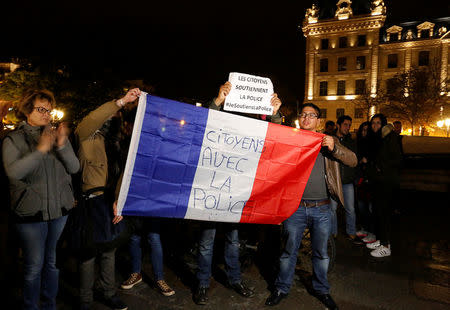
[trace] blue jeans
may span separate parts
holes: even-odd
[[[198,267],[197,277],[200,287],[209,287],[209,283],[211,275],[211,270],[213,255],[214,242],[216,231],[216,223],[205,223],[203,227],[199,244]],[[225,246],[224,253],[226,272],[229,283],[234,284],[241,282],[241,276],[239,256],[239,242],[238,231],[234,224],[224,224],[225,230]]]
[[[42,294],[41,309],[56,309],[56,298],[58,290],[59,271],[56,267],[56,247],[67,220],[67,215],[62,217],[48,221],[28,223],[17,223],[16,228],[20,240],[24,258],[23,309],[39,309],[39,301]]]
[[[356,235],[356,223],[354,191],[354,186],[352,182],[348,184],[343,184],[344,207],[345,211],[346,221],[346,231],[347,235]],[[337,202],[332,199],[330,205],[331,211],[331,234],[337,235],[338,229],[338,224],[336,212],[338,206]]]
[[[287,294],[292,284],[297,260],[297,256],[305,228],[309,228],[311,233],[313,277],[312,284],[315,291],[320,294],[328,294],[330,287],[327,278],[329,259],[327,251],[327,245],[330,232],[330,209],[329,205],[324,205],[317,207],[307,207],[300,206],[294,214],[283,223],[283,233],[286,243],[280,258],[280,270],[274,285],[278,291]]]
[[[154,274],[156,282],[164,279],[163,268],[163,251],[160,236],[160,219],[156,218],[147,218],[142,220],[146,229],[144,235],[147,235],[147,240],[151,248],[151,260]],[[131,260],[132,273],[140,273],[142,266],[142,257],[141,238],[141,234],[137,233],[131,235],[129,245],[129,249]]]

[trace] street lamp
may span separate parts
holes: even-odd
[[[437,124],[438,127],[440,128],[444,127],[445,124],[446,129],[446,133],[447,137],[449,137],[450,125],[450,118],[446,118],[448,119],[438,121]]]

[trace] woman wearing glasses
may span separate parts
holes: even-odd
[[[56,309],[55,301],[58,289],[58,276],[59,272],[55,265],[56,257],[56,245],[66,223],[68,211],[73,207],[74,201],[70,174],[76,173],[80,166],[77,158],[68,139],[69,129],[62,123],[56,128],[50,127],[51,113],[55,105],[55,99],[51,92],[44,90],[36,90],[26,93],[18,106],[17,117],[23,120],[17,129],[7,135],[3,142],[2,151],[5,170],[10,182],[11,204],[16,230],[19,236],[24,259],[23,309],[39,309],[39,303],[42,309]]]

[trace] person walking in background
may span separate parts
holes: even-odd
[[[355,168],[346,165],[340,162],[341,177],[344,200],[344,204],[346,224],[346,233],[349,240],[354,243],[361,244],[356,237],[356,224],[355,207],[354,194]],[[335,137],[336,136],[341,144],[353,152],[356,152],[356,145],[350,134],[350,130],[352,123],[352,119],[349,115],[344,115],[339,117],[336,123],[337,128]],[[331,199],[330,206],[332,219],[331,217],[331,234],[336,236],[338,231],[338,224],[336,212],[338,204],[335,200]]]
[[[100,256],[100,276],[99,281],[105,304],[111,308],[124,310],[128,308],[116,293],[115,284],[115,247],[112,242],[119,233],[118,224],[122,218],[115,215],[113,208],[114,192],[123,166],[121,162],[121,153],[119,141],[120,125],[119,111],[127,104],[134,102],[140,96],[140,90],[136,88],[128,91],[123,98],[105,103],[87,115],[79,124],[75,132],[79,142],[79,156],[82,169],[82,190],[86,198],[89,210],[85,220],[92,233],[85,242],[87,246],[84,254],[80,259],[80,309],[89,309],[93,300],[93,296],[95,257]]]
[[[74,205],[74,197],[72,189],[71,176],[79,170],[80,166],[79,162],[68,139],[69,131],[65,124],[61,123],[55,128],[50,125],[51,113],[55,106],[55,100],[53,94],[46,90],[35,90],[26,93],[18,106],[17,118],[24,120],[17,129],[9,133],[3,141],[2,152],[5,171],[9,179],[10,187],[11,204],[16,230],[19,236],[23,253],[24,263],[23,309],[56,309],[56,298],[58,290],[59,271],[56,267],[56,246],[67,220],[67,215]]]
[[[375,231],[377,240],[367,245],[368,248],[372,250],[370,254],[375,257],[385,257],[391,255],[390,237],[391,229],[391,220],[393,208],[394,194],[398,192],[400,185],[400,170],[402,158],[401,147],[398,138],[398,134],[393,130],[393,126],[387,123],[386,117],[382,114],[375,114],[371,120],[371,126],[369,130],[369,155],[367,168],[367,172],[370,184],[373,188],[373,204],[375,219]]]

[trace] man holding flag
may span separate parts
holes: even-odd
[[[216,223],[212,222],[206,222],[202,227],[201,237],[199,243],[198,270],[196,274],[199,284],[194,294],[194,303],[201,305],[205,305],[208,301],[207,291],[208,291],[211,274],[211,267],[212,263],[214,242],[216,231]],[[237,224],[224,224],[225,236],[225,247],[224,251],[226,271],[228,280],[230,287],[243,297],[252,297],[255,293],[242,282],[239,258],[239,241]],[[219,88],[218,96],[209,103],[209,108],[215,110],[222,110],[226,96],[230,93],[232,86],[231,82],[227,82]],[[263,119],[274,123],[281,124],[282,118],[279,109],[281,105],[281,101],[277,96],[277,94],[273,94],[271,101],[273,108],[273,114],[266,119],[266,115],[263,115]],[[257,116],[255,113],[247,116]]]
[[[357,159],[354,153],[341,145],[336,137],[325,135],[322,141],[322,148],[317,157],[303,194],[300,205],[295,213],[283,222],[283,234],[286,240],[285,246],[280,259],[280,269],[275,284],[275,288],[266,301],[266,305],[274,306],[287,296],[293,281],[298,252],[305,227],[310,229],[312,241],[312,253],[313,276],[312,283],[315,297],[319,299],[328,309],[339,309],[329,294],[330,287],[327,277],[329,259],[327,252],[327,244],[330,233],[330,197],[344,204],[339,164],[336,159],[348,166],[353,167],[357,166]],[[305,103],[302,107],[300,117],[300,128],[309,131],[316,131],[320,124],[320,109],[312,103]]]

